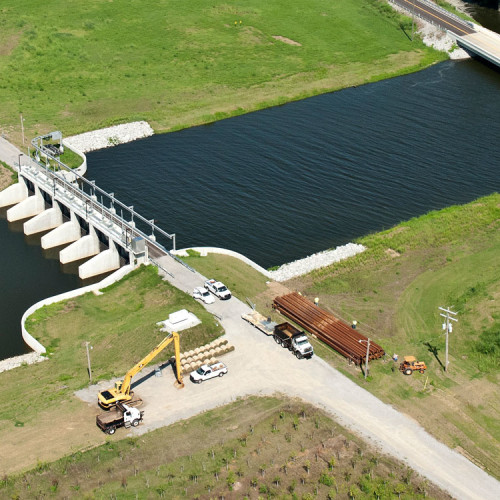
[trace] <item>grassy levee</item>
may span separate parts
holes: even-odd
[[[498,385],[500,368],[500,230],[500,194],[493,194],[466,205],[449,207],[402,223],[391,229],[364,237],[357,240],[368,248],[365,252],[345,261],[284,283],[289,290],[296,290],[312,299],[319,296],[320,306],[348,322],[357,319],[360,331],[384,347],[389,359],[372,362],[367,382],[358,368],[347,364],[344,358],[314,339],[315,352],[362,386],[417,420],[433,435],[470,458],[496,477],[500,477],[500,434]],[[439,306],[453,306],[459,320],[450,335],[449,372],[444,374],[445,344]],[[246,295],[256,304],[259,311],[277,321],[284,319],[270,308],[273,297],[288,291],[273,284],[254,296]],[[428,365],[428,372],[407,377],[399,373],[397,364],[390,359],[393,353],[416,356]],[[210,255],[206,258],[191,258],[189,263],[209,275],[215,268],[230,274],[233,266],[226,257]],[[260,273],[248,267],[246,280],[258,283]],[[241,276],[239,288],[245,287],[245,277]]]
[[[200,124],[329,91],[370,82],[422,69],[447,56],[410,39],[411,21],[378,0],[337,0],[333,2],[293,0],[225,2],[154,0],[104,2],[96,0],[68,3],[60,0],[47,4],[32,0],[3,0],[0,60],[1,87],[0,124],[13,141],[21,145],[19,113],[23,113],[26,137],[31,137],[54,130],[61,130],[66,135],[145,118],[158,133]]]
[[[181,259],[209,279],[215,279],[224,283],[230,290],[232,294],[244,302],[249,298],[256,297],[267,289],[266,284],[267,278],[247,264],[239,260],[229,256],[220,254],[209,254],[204,257],[197,256],[192,250],[189,257],[183,257]]]
[[[406,500],[429,498],[446,499],[451,498],[401,463],[381,454],[345,429],[335,423],[318,409],[294,401],[251,397],[138,437],[109,441],[88,451],[71,454],[51,463],[41,462],[35,468],[20,475],[3,476],[0,480],[0,496],[7,498],[146,498],[178,499],[183,498],[299,498],[303,499],[324,498],[400,498]]]
[[[9,462],[1,465],[5,467],[23,464],[23,458],[16,455],[15,441],[26,439],[31,441],[29,448],[36,460],[36,452],[37,440],[51,435],[55,454],[58,448],[57,436],[66,436],[68,442],[75,438],[75,447],[99,442],[99,435],[87,432],[89,428],[85,418],[92,422],[95,409],[90,409],[74,396],[74,391],[87,386],[88,378],[85,342],[92,344],[91,359],[93,382],[121,376],[155,347],[166,336],[155,323],[167,319],[170,313],[185,308],[194,313],[202,320],[202,324],[179,333],[182,351],[192,349],[219,337],[223,332],[208,312],[188,295],[164,282],[152,265],[134,271],[118,282],[103,290],[103,295],[96,296],[92,293],[44,307],[28,318],[27,330],[47,348],[50,360],[35,365],[25,366],[0,374],[3,401],[0,410],[0,438],[6,451],[12,446]],[[174,353],[170,346],[153,361],[152,365],[165,361]],[[68,437],[70,430],[81,426],[80,436]],[[26,465],[30,463],[25,447]]]
[[[335,366],[378,396],[419,421],[429,432],[475,461],[496,477],[500,477],[500,435],[498,386],[500,370],[500,309],[498,302],[500,295],[500,195],[494,194],[463,206],[455,206],[404,222],[392,229],[362,238],[358,241],[369,248],[366,252],[335,266],[314,272],[304,278],[291,281],[288,285],[311,297],[319,296],[321,305],[349,322],[356,318],[363,333],[382,345],[388,354],[389,359],[372,362],[367,383],[359,370],[348,366],[341,357],[317,342],[317,352],[331,361]],[[390,360],[393,353],[416,356],[428,365],[427,373],[405,377],[397,371],[397,364]],[[439,306],[453,306],[458,319],[449,338],[449,370],[445,374],[445,342]]]

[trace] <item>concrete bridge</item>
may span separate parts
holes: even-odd
[[[389,0],[393,3],[406,10],[409,16],[413,17],[417,16],[447,32],[450,37],[455,40],[457,44],[471,54],[479,57],[497,66],[500,66],[500,35],[492,31],[482,27],[472,22],[466,21],[444,9],[440,7],[430,0]]]
[[[7,211],[8,222],[24,221],[23,228],[26,235],[45,233],[41,238],[41,246],[45,249],[65,246],[59,253],[60,263],[65,264],[86,259],[78,268],[79,278],[84,279],[113,271],[125,264],[136,266],[153,258],[168,254],[167,244],[175,251],[175,234],[169,234],[136,212],[132,206],[127,206],[115,198],[114,193],[108,193],[97,186],[94,181],[86,180],[78,169],[72,170],[58,159],[58,149],[64,147],[61,132],[56,132],[32,139],[33,155],[29,151],[29,156],[20,155],[18,168],[19,182],[0,192],[0,207],[10,207]],[[84,162],[84,154],[78,153]],[[59,146],[54,145],[58,140]]]

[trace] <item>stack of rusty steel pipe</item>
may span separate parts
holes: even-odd
[[[366,358],[367,343],[368,339],[356,330],[296,292],[274,298],[273,307],[319,339],[356,364],[362,364]],[[378,345],[370,340],[369,360],[380,358],[385,354],[384,350]]]

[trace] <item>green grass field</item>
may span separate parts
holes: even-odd
[[[348,366],[343,358],[318,344],[317,351],[342,371],[384,400],[412,416],[445,443],[472,458],[491,473],[500,478],[500,426],[497,416],[500,403],[497,392],[500,375],[500,309],[498,302],[500,295],[500,195],[494,194],[467,205],[452,207],[404,222],[393,229],[358,239],[369,248],[366,252],[336,266],[314,272],[308,277],[291,281],[289,286],[312,298],[318,295],[322,306],[348,322],[357,318],[362,332],[383,346],[388,354],[413,355],[426,362],[429,368],[425,375],[416,374],[406,378],[398,372],[396,364],[389,360],[373,362],[367,384],[360,371]],[[458,322],[450,335],[449,371],[445,374],[445,340],[439,306],[451,306],[457,313]]]
[[[37,497],[77,498],[278,498],[311,500],[315,498],[401,498],[407,500],[428,498],[445,499],[449,497],[401,463],[380,454],[316,409],[296,402],[272,398],[251,397],[141,436],[109,441],[88,451],[75,453],[51,463],[40,462],[37,467],[19,475],[3,476],[0,481],[0,497],[21,499]]]
[[[253,298],[266,290],[266,284],[267,278],[250,266],[237,259],[225,255],[209,254],[205,257],[195,256],[192,251],[192,256],[188,257],[184,257],[181,259],[209,279],[216,279],[223,282],[231,291],[234,296],[245,302],[247,298]]]
[[[320,297],[320,306],[349,323],[354,319],[358,320],[360,331],[381,345],[387,351],[388,359],[372,362],[367,382],[359,368],[348,365],[345,359],[313,338],[315,352],[352,379],[378,396],[419,421],[431,434],[470,458],[496,476],[500,478],[500,425],[497,417],[500,404],[497,392],[500,375],[500,277],[500,194],[494,194],[466,205],[449,207],[402,223],[391,229],[361,238],[357,241],[368,247],[365,252],[347,260],[285,283],[290,290],[297,290],[310,299]],[[428,365],[427,373],[404,377],[397,369],[398,365],[390,360],[393,353],[416,356]],[[444,373],[445,340],[439,306],[453,306],[459,320],[450,336],[449,371]],[[268,287],[250,297],[261,313],[281,323],[284,319],[271,309],[272,298],[287,291]],[[226,269],[228,282],[233,266],[228,257],[210,255],[206,258],[190,259],[190,264],[208,275],[215,269]],[[259,274],[249,267],[246,275],[238,275],[239,287],[259,280]]]
[[[29,137],[59,129],[66,135],[145,118],[158,133],[207,122],[324,92],[377,80],[420,69],[446,57],[416,41],[412,43],[404,30],[409,23],[379,0],[338,0],[334,2],[291,0],[222,2],[163,0],[91,0],[68,3],[61,0],[50,2],[3,0],[0,36],[0,123],[4,132],[17,143],[21,144],[20,113],[24,116],[25,136]]]
[[[154,266],[138,268],[120,281],[103,290],[104,294],[97,296],[92,293],[41,308],[28,318],[26,325],[28,331],[47,348],[50,359],[50,369],[43,363],[0,374],[5,400],[0,410],[0,421],[9,422],[11,426],[17,422],[33,424],[38,413],[58,406],[61,402],[72,398],[72,393],[88,384],[87,362],[85,342],[92,344],[92,373],[94,382],[123,376],[125,372],[152,350],[166,336],[155,323],[168,318],[169,313],[186,308],[202,319],[202,324],[180,333],[181,350],[186,351],[212,341],[224,332],[205,309],[188,295],[171,286],[160,278]],[[154,360],[153,365],[168,360],[173,354],[173,347],[169,346]],[[20,394],[19,387],[24,388]]]

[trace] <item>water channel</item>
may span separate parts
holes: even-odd
[[[390,227],[402,220],[453,204],[467,202],[500,189],[498,166],[500,159],[500,72],[476,61],[442,63],[419,73],[320,96],[204,126],[146,139],[88,155],[89,177],[148,218],[155,218],[160,227],[177,234],[178,247],[199,245],[226,247],[243,253],[265,267],[283,263],[348,242],[361,235]],[[0,210],[0,237],[3,258],[0,262],[1,321],[0,326],[0,359],[28,352],[20,334],[20,319],[25,310],[38,300],[83,285],[76,275],[76,266],[61,267],[56,252],[43,252],[39,244],[40,237],[24,237],[21,224],[7,224],[4,210]]]

